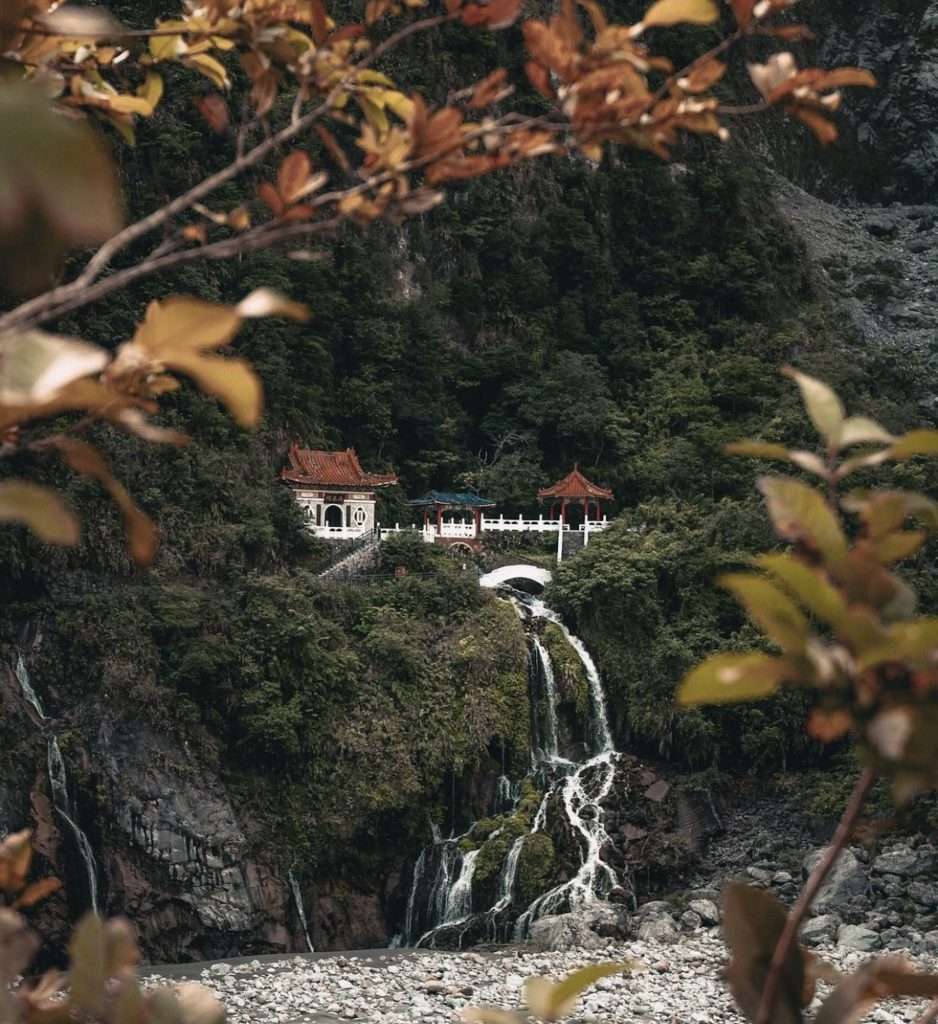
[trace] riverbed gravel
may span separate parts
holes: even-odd
[[[581,1000],[571,1019],[579,1024],[743,1024],[719,976],[726,962],[725,948],[716,932],[699,932],[672,946],[646,942],[611,943],[607,948],[544,953],[518,947],[494,951],[453,953],[414,951],[291,957],[205,965],[188,970],[186,976],[207,986],[227,1005],[230,1024],[340,1024],[351,1020],[379,1024],[453,1024],[467,1005],[519,1009],[525,979],[535,974],[557,979],[580,966],[601,961],[636,961],[636,967],[628,973],[600,980]],[[925,1005],[921,1001],[907,1000],[879,1004],[864,1019],[884,1024],[914,1021]],[[815,952],[843,971],[851,971],[867,959],[869,954],[823,946]],[[908,955],[919,970],[937,969],[935,957]],[[152,974],[147,983],[161,981],[159,974]]]

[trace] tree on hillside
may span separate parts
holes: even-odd
[[[875,84],[868,71],[801,69],[786,49],[749,68],[755,101],[741,105],[728,102],[722,86],[729,55],[751,41],[783,44],[810,37],[809,29],[786,18],[792,0],[733,0],[725,17],[714,0],[656,0],[635,25],[611,25],[595,0],[564,0],[558,14],[522,23],[527,59],[520,82],[499,66],[434,105],[388,75],[386,65],[411,37],[452,26],[481,31],[503,30],[517,21],[522,0],[447,0],[439,14],[424,10],[429,0],[368,0],[361,20],[339,24],[319,0],[184,0],[181,12],[150,27],[126,27],[104,8],[39,0],[11,0],[0,15],[0,48],[5,56],[0,115],[5,144],[0,157],[0,286],[19,301],[0,316],[0,455],[52,456],[104,485],[124,512],[132,555],[142,565],[152,560],[158,532],[112,475],[102,454],[81,436],[101,421],[153,443],[186,444],[188,437],[153,424],[161,396],[179,388],[179,374],[222,401],[239,423],[251,428],[262,416],[259,379],[245,360],[215,354],[230,344],[244,318],[275,315],[306,319],[305,307],[263,287],[232,308],[180,296],[152,303],[133,338],[112,350],[45,332],[41,327],[161,271],[284,245],[296,260],[316,259],[315,244],[345,225],[402,224],[443,202],[445,186],[549,154],[575,154],[597,161],[608,143],[646,150],[666,160],[687,133],[726,139],[730,118],[778,110],[806,124],[823,143],[833,139],[841,86]],[[196,102],[206,128],[226,155],[219,168],[130,224],[123,224],[117,174],[109,148],[92,124],[108,126],[132,146],[137,131],[188,75],[206,87]],[[80,525],[56,494],[27,480],[0,483],[0,520],[25,522],[47,543],[75,544]],[[716,26],[723,21],[727,32],[708,29],[710,47],[679,70],[643,40],[675,25]],[[33,425],[64,413],[72,417],[65,428],[41,436]],[[66,254],[96,246],[76,271]]]

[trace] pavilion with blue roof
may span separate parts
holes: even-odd
[[[496,507],[496,502],[471,492],[448,492],[432,490],[422,497],[408,502],[411,507],[423,509],[424,531],[425,537],[432,531],[437,542],[455,544],[463,543],[475,549],[480,543],[482,510]]]

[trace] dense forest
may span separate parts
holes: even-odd
[[[163,275],[64,319],[55,328],[112,347],[130,335],[148,300],[181,291],[228,302],[263,284],[309,304],[311,323],[252,322],[236,343],[263,377],[267,408],[261,429],[248,434],[231,423],[215,401],[187,387],[165,401],[164,425],[185,425],[195,442],[184,449],[141,445],[103,426],[93,432],[131,492],[159,525],[162,546],[152,569],[135,570],[126,556],[118,514],[95,486],[24,454],[0,469],[54,479],[86,518],[82,546],[70,554],[44,547],[19,529],[0,530],[0,648],[9,660],[40,630],[30,670],[60,726],[66,758],[84,780],[83,808],[102,841],[106,833],[106,733],[128,723],[172,736],[223,781],[236,804],[251,809],[242,824],[252,848],[269,851],[272,833],[282,845],[272,860],[301,864],[303,876],[370,892],[416,851],[430,819],[445,827],[471,816],[480,785],[527,751],[526,650],[514,612],[478,590],[475,576],[441,553],[403,542],[384,545],[376,581],[353,587],[316,578],[329,553],[308,535],[279,474],[288,444],[356,449],[369,470],[398,472],[401,484],[381,497],[381,522],[411,522],[407,500],[431,488],[477,490],[510,514],[536,511],[536,491],[579,464],[589,477],[614,490],[616,525],[560,569],[548,598],[589,643],[606,681],[618,746],[692,771],[765,772],[811,764],[824,754],[800,732],[802,705],[796,696],[721,712],[676,710],[670,698],[684,671],[719,646],[751,646],[756,636],[733,604],[711,586],[716,573],[772,543],[754,488],[756,468],[722,454],[724,443],[742,437],[810,445],[796,397],[777,373],[784,362],[826,378],[851,404],[898,431],[932,421],[927,352],[870,348],[846,329],[821,270],[776,200],[777,172],[845,198],[876,192],[888,172],[867,164],[850,181],[836,176],[860,143],[856,131],[827,155],[802,130],[770,121],[724,143],[689,142],[669,166],[646,154],[609,152],[600,164],[559,157],[454,188],[446,204],[405,228],[344,229],[308,261],[273,252]],[[229,141],[204,134],[190,84],[181,82],[131,150],[112,139],[132,206],[173,194],[218,164]],[[497,60],[516,61],[517,36],[477,37],[452,27],[440,43],[417,39],[399,60],[408,78],[434,95]],[[19,755],[36,740],[5,721],[7,768],[23,776]],[[111,4],[130,23],[145,22],[165,4]],[[872,266],[857,273],[869,288],[889,288],[896,269]],[[931,471],[914,465],[895,479],[928,489]],[[936,583],[921,566],[922,601],[934,606]],[[251,197],[249,179],[222,198]]]

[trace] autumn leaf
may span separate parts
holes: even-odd
[[[311,174],[311,163],[308,155],[302,151],[294,151],[282,163],[279,170],[277,180],[277,190],[281,198],[288,205],[296,201],[305,194],[304,190]]]
[[[50,489],[24,481],[11,480],[0,482],[0,522],[17,522],[28,526],[38,538],[46,543],[73,547],[79,541],[80,527],[77,518],[68,510],[60,496]]]
[[[719,20],[719,11],[713,0],[657,0],[645,13],[640,24],[645,28],[670,26],[681,23],[704,24],[711,24]]]
[[[147,515],[138,507],[122,484],[115,479],[103,455],[90,444],[76,439],[61,437],[56,440],[55,446],[60,452],[66,464],[74,471],[97,480],[108,492],[123,515],[128,545],[132,558],[138,565],[147,566],[152,562],[159,544],[157,529]]]
[[[216,93],[209,93],[196,99],[195,104],[201,115],[211,130],[217,134],[223,134],[227,129],[230,123],[230,113],[228,105],[222,96]]]
[[[108,363],[110,357],[105,350],[81,340],[34,330],[0,336],[0,405],[27,405],[48,402],[62,389],[73,382],[100,372]]]

